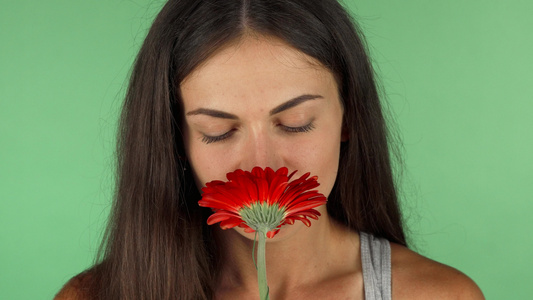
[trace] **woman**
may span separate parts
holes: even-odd
[[[285,227],[267,244],[267,266],[271,299],[391,299],[483,299],[482,294],[474,283],[462,273],[418,255],[407,248],[389,157],[386,129],[371,68],[364,44],[345,10],[335,0],[246,0],[176,1],[170,0],[155,19],[137,58],[123,110],[118,148],[118,177],[116,197],[99,264],[71,280],[58,295],[57,299],[258,299],[255,271],[251,257],[253,235],[237,230],[222,230],[205,224],[210,211],[198,207],[199,189],[208,181],[225,178],[225,174],[238,168],[248,170],[256,166],[276,168],[284,166],[301,174],[308,172],[318,176],[320,192],[328,197],[327,207],[319,207],[322,216],[308,228],[298,223]]]

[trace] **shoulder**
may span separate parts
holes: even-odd
[[[391,242],[391,249],[392,281],[392,291],[393,299],[485,299],[481,291],[474,281],[464,274],[453,268],[427,258],[403,246]]]
[[[90,294],[90,288],[94,281],[94,276],[91,271],[86,271],[74,277],[67,282],[57,294],[54,298],[54,300],[87,300],[91,299]]]

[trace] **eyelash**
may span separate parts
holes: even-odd
[[[288,133],[295,133],[308,132],[314,129],[314,125],[312,122],[308,124],[300,127],[292,127],[281,125],[280,125],[283,129],[285,131]]]
[[[294,133],[301,133],[308,132],[314,129],[314,125],[312,122],[308,124],[300,127],[291,127],[283,125],[279,125],[282,129],[284,131],[289,134]],[[204,135],[201,141],[207,144],[222,141],[228,138],[233,134],[234,130],[231,130],[219,136],[210,136]]]
[[[207,144],[224,140],[232,135],[234,130],[231,130],[219,136],[210,136],[204,135],[201,141]]]

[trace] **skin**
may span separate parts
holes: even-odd
[[[206,182],[217,179],[225,181],[225,174],[238,168],[249,170],[255,166],[277,168],[284,166],[299,171],[297,175],[307,172],[317,175],[321,184],[319,190],[326,196],[330,194],[337,172],[339,161],[340,142],[346,139],[342,130],[342,109],[333,75],[317,62],[279,40],[272,38],[247,36],[237,42],[224,47],[190,74],[180,85],[185,113],[183,128],[187,154],[199,189]],[[301,222],[283,228],[267,245],[267,272],[271,299],[364,299],[359,235],[331,219],[324,208],[320,206],[321,217],[307,229]],[[391,243],[392,257],[392,299],[485,299],[474,282],[459,271],[426,258],[400,245]],[[215,226],[215,235],[222,257],[222,264],[216,291],[216,299],[259,299],[256,272],[251,258],[253,234],[246,234],[240,229],[222,230]],[[82,288],[93,278],[88,273],[72,278],[54,299],[89,299]]]
[[[307,57],[276,40],[265,41],[249,38],[222,50],[190,74],[180,85],[185,114],[184,135],[186,151],[199,189],[210,180],[226,180],[226,174],[236,169],[251,170],[254,166],[269,167],[276,170],[284,165],[291,172],[297,170],[295,178],[308,172],[319,177],[318,190],[325,195],[329,194],[334,184],[338,168],[343,110],[339,98],[335,81],[331,73]],[[278,240],[287,235],[288,231],[303,226],[299,221],[288,230],[281,230]],[[254,234],[244,234],[252,239]],[[323,206],[320,211],[326,212]]]
[[[210,180],[225,180],[225,174],[238,168],[250,171],[255,166],[277,168],[285,166],[291,171],[298,170],[297,176],[307,172],[317,176],[320,183],[319,191],[327,196],[331,191],[337,174],[341,141],[346,139],[342,129],[343,112],[334,76],[318,62],[275,38],[248,35],[240,40],[221,49],[191,73],[180,85],[185,115],[183,127],[184,140],[188,158],[199,189]],[[363,299],[363,286],[358,234],[333,221],[323,206],[318,209],[323,215],[307,229],[301,222],[285,227],[267,243],[267,273],[271,299]],[[394,299],[483,299],[481,292],[470,279],[458,271],[425,258],[400,245],[392,244],[392,282]],[[215,234],[222,256],[221,275],[216,289],[217,299],[258,299],[256,271],[251,258],[253,234],[246,234],[240,229],[222,230],[216,227]]]

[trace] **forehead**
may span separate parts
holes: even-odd
[[[195,103],[208,101],[214,97],[218,99],[236,97],[256,97],[261,94],[267,97],[278,97],[287,99],[303,92],[324,93],[320,89],[336,88],[333,75],[315,59],[290,46],[283,41],[275,38],[257,37],[246,37],[219,50],[190,73],[180,84],[182,95],[186,107],[189,99],[193,99]]]

